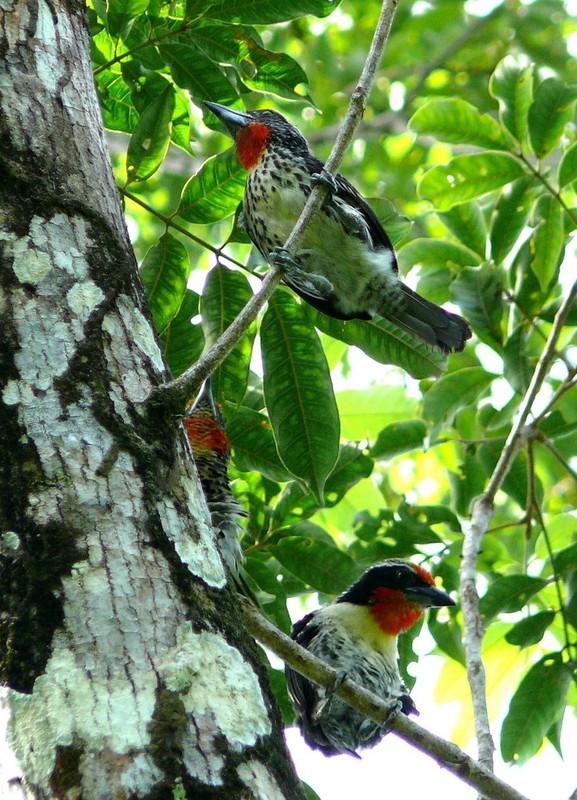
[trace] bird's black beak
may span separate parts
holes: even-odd
[[[206,101],[203,104],[222,121],[230,133],[235,139],[240,129],[244,128],[251,123],[251,117],[247,114],[217,103]]]
[[[408,597],[424,607],[433,607],[454,606],[455,602],[446,592],[434,586],[426,586],[422,587],[413,587],[402,590]]]

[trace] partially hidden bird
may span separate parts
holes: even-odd
[[[272,110],[242,112],[214,102],[204,103],[225,126],[234,141],[240,164],[248,173],[243,203],[242,223],[253,243],[265,259],[273,258],[288,265],[283,279],[298,295],[316,309],[334,318],[368,320],[378,314],[412,336],[447,353],[462,350],[472,333],[468,324],[461,316],[444,309],[414,291],[399,280],[397,259],[390,239],[372,208],[352,184],[338,173],[333,179],[324,169],[324,163],[311,153],[307,142],[300,132],[280,114]],[[319,181],[330,185],[329,191],[320,211],[312,220],[293,260],[281,260],[282,249],[298,218],[313,187]]]
[[[241,578],[241,567],[245,559],[239,539],[242,530],[241,519],[247,516],[245,511],[234,496],[231,489],[228,471],[231,454],[231,445],[227,435],[223,417],[213,395],[212,384],[209,377],[183,420],[184,425],[192,451],[207,504],[216,533],[220,552],[233,577],[242,590],[246,588]]]
[[[308,614],[294,625],[291,636],[294,640],[336,670],[340,679],[348,678],[393,704],[393,717],[401,711],[405,714],[418,713],[400,674],[398,665],[397,640],[399,635],[413,626],[420,618],[425,608],[456,605],[449,594],[437,587],[431,574],[421,565],[399,559],[389,559],[371,567],[349,588],[330,605]],[[322,688],[287,666],[286,673],[289,692],[295,711],[297,724],[306,742],[327,756],[342,754],[358,756],[357,749],[375,746],[389,729],[366,717],[354,709],[332,691]]]

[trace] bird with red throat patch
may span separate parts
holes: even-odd
[[[447,353],[463,350],[472,333],[468,324],[461,316],[441,308],[412,290],[399,279],[396,255],[391,241],[372,208],[351,183],[342,176],[330,177],[324,169],[324,164],[310,152],[307,142],[300,132],[279,113],[269,110],[243,112],[214,102],[205,102],[206,106],[225,126],[234,141],[240,163],[248,173],[243,203],[242,222],[250,238],[265,259],[273,258],[286,267],[283,279],[297,294],[317,310],[340,320],[368,320],[378,314],[415,338]],[[293,259],[283,258],[283,248],[314,186],[319,181],[329,185],[329,192],[318,214],[314,215],[304,235],[304,239]]]
[[[400,674],[397,653],[398,636],[412,627],[420,618],[427,607],[455,606],[454,600],[435,584],[433,577],[423,566],[400,559],[389,559],[371,567],[349,588],[330,605],[308,614],[294,625],[291,636],[296,642],[338,671],[338,681],[347,678],[393,704],[393,717],[401,711],[405,714],[418,713]],[[286,672],[289,693],[296,713],[296,722],[306,742],[328,756],[346,753],[355,757],[359,748],[372,747],[382,739],[388,729],[355,710],[333,692],[317,685],[288,666]]]

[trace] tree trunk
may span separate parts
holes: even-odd
[[[179,422],[146,403],[151,389],[168,378],[142,294],[109,162],[90,67],[84,6],[74,1],[0,0],[0,190],[2,206],[0,280],[0,671],[9,715],[8,742],[22,773],[11,785],[11,797],[99,799],[142,798],[303,798],[288,755],[264,670],[240,622],[237,603],[228,588],[204,500]]]

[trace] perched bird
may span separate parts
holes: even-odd
[[[241,566],[244,561],[244,554],[239,541],[239,534],[242,529],[239,521],[247,514],[234,497],[231,490],[228,473],[231,449],[222,415],[214,399],[210,378],[208,379],[183,421],[193,453],[202,486],[210,513],[212,523],[216,531],[221,554],[233,576],[238,580]]]
[[[374,212],[358,191],[342,175],[337,175],[321,210],[311,221],[291,268],[286,271],[284,281],[307,302],[318,310],[338,319],[369,319],[379,314],[416,338],[447,352],[462,351],[472,332],[464,319],[423,298],[399,280],[398,267],[393,245]],[[243,207],[243,223],[252,241],[265,259],[279,254],[294,226],[315,183],[328,180],[323,163],[310,152],[306,141],[299,131],[280,114],[271,110],[241,112],[213,102],[205,102],[206,106],[223,122],[234,140],[241,165],[248,171]]]
[[[456,605],[451,597],[436,586],[430,573],[421,566],[399,559],[390,559],[371,567],[348,589],[330,605],[308,614],[294,625],[291,636],[294,640],[338,671],[341,678],[348,678],[388,701],[398,701],[398,710],[406,714],[418,713],[400,675],[397,660],[397,637],[416,623],[425,608]],[[296,713],[296,721],[306,742],[328,756],[345,753],[356,756],[357,748],[374,746],[386,734],[386,728],[365,717],[337,696],[312,682],[287,666],[286,674],[289,691]]]

